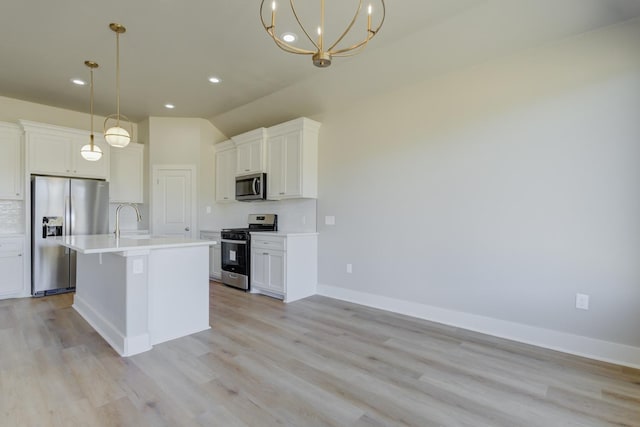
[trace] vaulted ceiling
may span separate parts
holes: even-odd
[[[640,16],[640,0],[386,0],[387,17],[384,26],[363,53],[349,58],[335,58],[331,67],[324,69],[313,67],[310,57],[287,54],[278,49],[264,31],[259,20],[260,0],[108,0],[6,0],[0,11],[0,95],[83,112],[88,112],[89,88],[70,84],[70,78],[89,78],[89,72],[82,62],[92,59],[101,65],[95,72],[96,114],[107,115],[115,112],[115,34],[107,28],[110,22],[122,23],[128,30],[121,38],[121,112],[137,122],[149,116],[198,117],[208,119],[228,136],[302,115],[313,115],[400,85],[420,80],[579,34]],[[357,7],[357,0],[333,0],[334,5],[327,9],[327,22],[336,22]],[[214,74],[223,82],[214,86],[207,79]],[[303,7],[304,3],[319,4],[319,0],[296,0]],[[279,9],[289,6],[287,0],[279,0]],[[173,103],[176,109],[166,110],[165,103]],[[283,33],[287,24],[278,22]]]

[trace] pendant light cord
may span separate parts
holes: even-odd
[[[120,64],[119,43],[119,39],[120,33],[116,31],[116,55],[117,53],[116,62],[116,97],[117,103],[116,101],[117,108],[116,117],[117,123],[117,127],[120,127],[120,114],[119,110],[120,92]]]
[[[94,122],[93,124],[94,118],[94,82],[93,69],[91,66],[90,71],[90,115],[91,119],[90,128],[90,137],[91,151],[94,151]]]

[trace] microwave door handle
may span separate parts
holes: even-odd
[[[254,195],[259,195],[259,178],[254,178],[253,181],[253,189]]]

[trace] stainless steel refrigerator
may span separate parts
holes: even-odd
[[[109,182],[95,180],[37,176],[33,176],[31,181],[32,245],[32,295],[39,296],[74,291],[76,283],[76,253],[61,246],[55,241],[56,236],[99,234],[107,234],[109,221]]]

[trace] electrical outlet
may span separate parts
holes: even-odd
[[[325,224],[328,225],[335,225],[335,216],[325,216]]]
[[[301,221],[304,226],[306,223],[306,217],[307,216],[303,215]]]
[[[211,214],[212,210],[211,206],[206,206],[206,214]]]
[[[144,263],[142,259],[134,259],[133,262],[133,274],[140,274],[144,273]]]
[[[585,294],[577,293],[576,296],[576,308],[579,309],[585,310],[589,310],[589,295]]]
[[[346,271],[347,273],[351,273],[353,272],[352,265],[352,264],[348,263],[350,264],[346,264]]]

